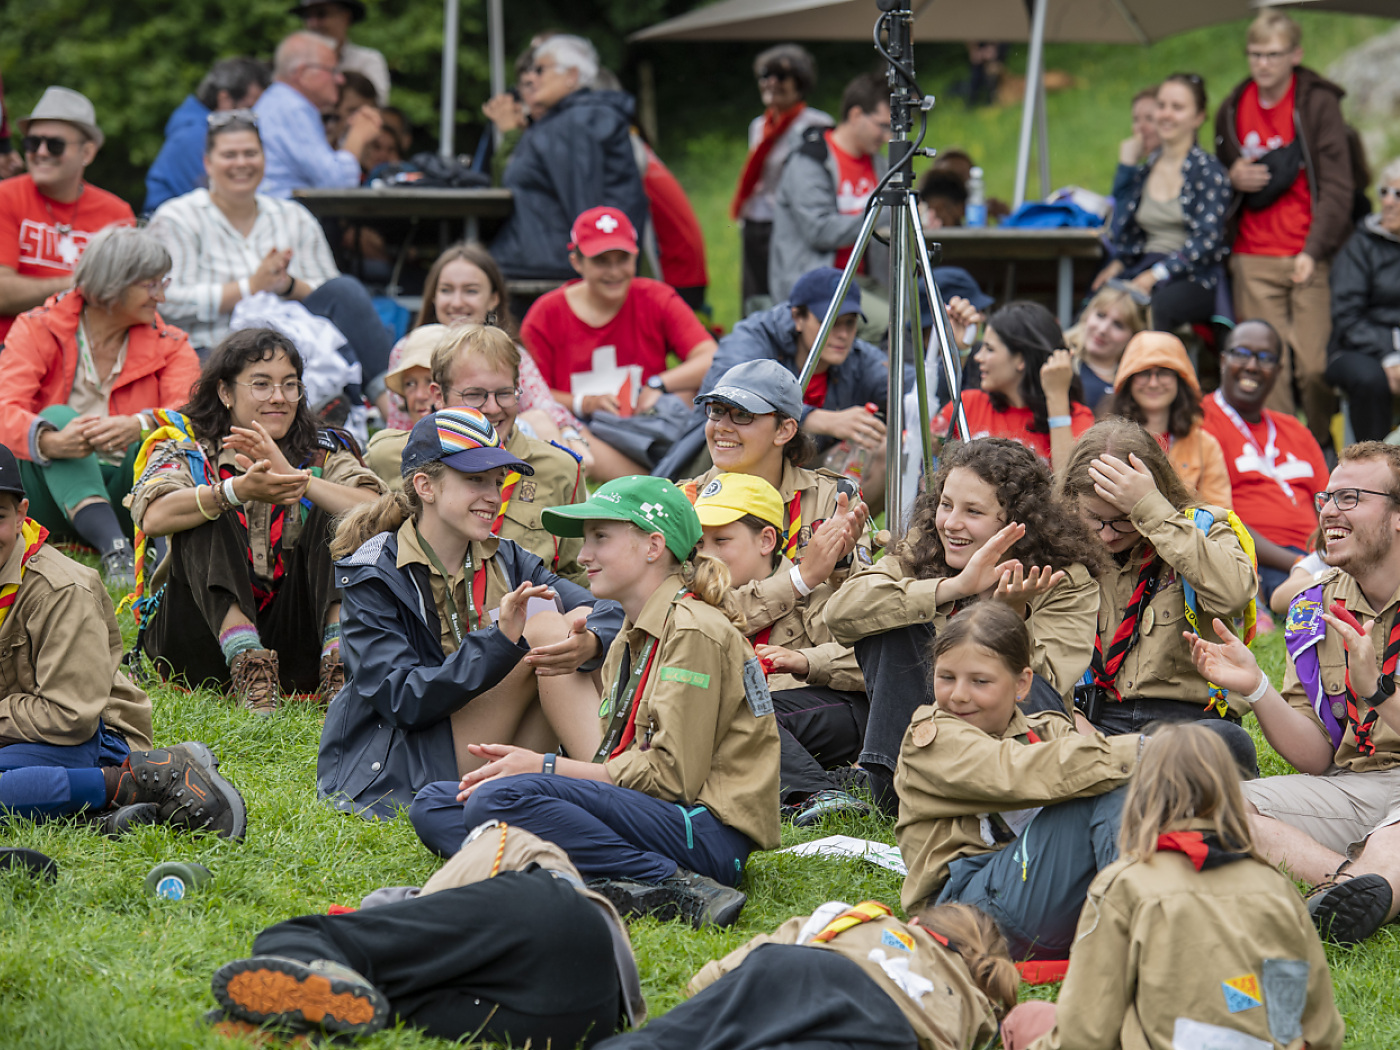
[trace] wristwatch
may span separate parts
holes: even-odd
[[[668,392],[665,386],[664,380],[660,374],[655,374],[646,381],[646,386],[663,394]]]
[[[1389,699],[1396,691],[1396,683],[1393,675],[1382,673],[1379,678],[1376,691],[1363,701],[1370,708],[1378,707]]]

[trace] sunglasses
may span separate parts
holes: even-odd
[[[760,82],[771,79],[779,80],[794,79],[794,74],[791,70],[778,67],[769,67],[758,73],[757,80]]]
[[[258,115],[250,108],[240,108],[231,110],[215,111],[208,114],[206,120],[208,129],[219,129],[234,123],[244,123],[256,128],[258,124]]]
[[[70,142],[61,136],[50,136],[26,135],[21,139],[23,151],[27,154],[37,154],[41,145],[46,146],[50,156],[57,158],[62,156]]]

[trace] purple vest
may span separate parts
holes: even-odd
[[[1318,584],[1299,594],[1289,606],[1285,627],[1286,647],[1299,679],[1312,706],[1327,732],[1335,750],[1341,743],[1347,726],[1346,695],[1325,695],[1322,687],[1317,647],[1326,635],[1326,624],[1322,617],[1322,585]]]

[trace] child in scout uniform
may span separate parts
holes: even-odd
[[[694,504],[704,532],[699,550],[724,562],[730,571],[736,602],[746,621],[746,631],[767,674],[781,740],[780,790],[783,803],[794,804],[836,787],[825,770],[852,764],[859,752],[869,707],[854,652],[832,641],[822,611],[833,590],[825,581],[836,563],[855,543],[850,512],[838,512],[815,533],[801,565],[795,567],[780,553],[783,506],[777,490],[757,475],[724,473],[709,481]],[[755,588],[775,575],[792,582],[775,600],[760,599]],[[862,801],[843,793],[821,799],[827,806],[868,810]]]
[[[1255,749],[1248,734],[1228,716],[1227,691],[1210,683],[1195,670],[1184,631],[1208,630],[1212,619],[1245,616],[1246,643],[1252,638],[1257,575],[1249,533],[1233,512],[1201,504],[1187,491],[1155,438],[1139,425],[1120,418],[1097,423],[1076,444],[1062,478],[1063,496],[1097,537],[1111,559],[1110,568],[1099,576],[1100,601],[1092,661],[1083,686],[1075,692],[1075,708],[1090,725],[1107,735],[1138,732],[1151,722],[1205,721],[1224,737],[1241,769],[1257,776]]]
[[[340,808],[369,816],[390,817],[428,783],[455,780],[486,761],[470,746],[505,740],[546,751],[562,744],[574,753],[590,752],[597,747],[597,693],[591,677],[623,621],[620,608],[553,574],[537,557],[491,531],[503,498],[501,488],[510,472],[529,478],[532,468],[505,449],[493,426],[475,409],[444,409],[417,422],[401,456],[405,488],[353,513],[341,522],[332,548],[337,582],[343,593],[344,646],[350,681],[330,705],[322,735],[317,771],[318,793]],[[530,647],[541,638],[562,639],[547,650]]]
[[[1119,1047],[1172,1048],[1214,1047],[1265,1050],[1300,1047],[1329,1050],[1343,1046],[1344,1025],[1335,1004],[1327,960],[1303,902],[1289,878],[1264,860],[1253,845],[1247,811],[1228,750],[1218,736],[1193,725],[1164,726],[1145,749],[1125,799],[1120,840],[1121,859],[1101,871],[1090,887],[1051,1027],[1032,1042],[1030,1025],[1005,1042],[1010,1050],[1114,1050]],[[1018,1007],[1006,1021],[1007,1030],[1021,1029]]]
[[[355,440],[345,431],[321,428],[306,401],[302,359],[290,339],[268,328],[233,332],[210,355],[187,403],[177,412],[155,412],[160,427],[147,435],[137,457],[131,511],[137,530],[138,572],[135,607],[141,630],[138,645],[159,667],[195,685],[208,681],[229,687],[241,704],[259,714],[271,714],[284,694],[313,692],[326,703],[344,681],[340,650],[339,597],[328,549],[335,517],[378,496],[383,486],[362,461]],[[152,576],[154,537],[169,536],[169,554]]]
[[[835,1047],[868,1050],[969,1050],[990,1046],[997,1036],[998,1020],[1016,1001],[1019,977],[995,924],[985,915],[963,905],[934,905],[904,923],[879,901],[865,901],[853,907],[843,902],[827,902],[812,914],[791,918],[772,933],[760,935],[721,959],[708,962],[691,980],[686,990],[694,997],[655,1019],[639,1032],[620,1035],[599,1045],[599,1050],[759,1050],[770,1047]]]
[[[549,570],[583,586],[587,581],[576,559],[581,540],[553,535],[541,522],[543,508],[574,503],[587,496],[583,465],[577,453],[557,443],[540,441],[519,418],[520,350],[504,331],[495,326],[471,324],[449,329],[446,339],[438,339],[430,357],[435,401],[446,407],[467,407],[482,413],[500,436],[506,451],[534,469],[531,476],[512,471],[503,483],[501,504],[492,527],[493,534],[511,540],[546,563]],[[408,435],[402,431],[381,431],[371,442],[371,460],[382,474],[391,462],[395,472]]]
[[[444,856],[455,852],[467,830],[486,820],[501,819],[561,845],[586,879],[609,879],[603,891],[627,910],[680,914],[694,923],[733,924],[747,898],[735,889],[750,851],[779,843],[778,792],[779,744],[771,699],[733,603],[724,563],[695,551],[703,533],[694,509],[678,487],[660,478],[630,477],[607,482],[584,504],[545,510],[546,526],[584,539],[580,557],[595,595],[620,602],[627,618],[603,666],[604,698],[590,748],[573,750],[569,757],[499,743],[471,747],[487,764],[457,781],[432,784],[418,793],[409,815],[426,846]]]
[[[1020,613],[999,602],[980,602],[947,622],[933,643],[935,705],[916,710],[904,741],[895,778],[900,810],[895,835],[908,870],[901,896],[907,912],[929,901],[972,904],[995,918],[1015,958],[1065,959],[1085,894],[1096,872],[1114,861],[1122,791],[1136,762],[1141,738],[1079,734],[1063,710],[1027,714],[1017,705],[1032,686],[1030,638]]]
[[[113,835],[137,824],[160,822],[188,830],[210,830],[226,838],[242,839],[246,825],[244,802],[235,788],[217,772],[217,761],[206,746],[196,741],[151,751],[152,713],[150,701],[121,671],[122,643],[110,597],[97,572],[70,560],[47,543],[47,531],[30,517],[17,459],[9,448],[0,444],[0,810],[34,820],[76,813],[101,814],[102,828]]]
[[[870,715],[860,759],[872,794],[892,813],[895,805],[891,784],[901,741],[915,709],[933,702],[928,661],[928,642],[953,615],[978,599],[995,599],[1023,613],[1032,638],[1032,667],[1038,677],[1027,699],[1031,709],[1062,707],[1090,661],[1098,590],[1094,576],[1103,560],[1100,547],[1054,493],[1049,469],[1035,453],[1010,438],[986,438],[958,445],[944,455],[925,492],[917,499],[907,535],[876,564],[847,580],[825,609],[834,640],[855,647],[870,699]]]
[[[847,577],[853,565],[867,565],[871,563],[870,544],[864,530],[869,512],[854,481],[824,468],[813,470],[803,467],[817,455],[815,440],[799,427],[805,409],[797,378],[779,362],[767,359],[745,362],[726,371],[713,389],[695,399],[706,411],[705,438],[714,467],[700,477],[680,484],[692,500],[720,473],[749,473],[765,480],[778,490],[784,511],[782,521],[783,555],[796,565],[802,561],[817,525],[837,512],[839,495],[844,494],[857,515],[857,546],[853,554],[842,559],[830,581],[835,588]]]

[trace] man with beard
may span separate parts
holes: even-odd
[[[1221,386],[1203,402],[1204,428],[1221,442],[1230,479],[1233,507],[1254,538],[1259,566],[1261,606],[1266,606],[1270,596],[1306,552],[1307,543],[1318,522],[1312,501],[1328,473],[1321,449],[1309,430],[1292,416],[1263,407],[1280,373],[1282,343],[1275,329],[1263,320],[1242,321],[1231,333],[1221,357]]]
[[[1215,620],[1216,633],[1227,640],[1222,646],[1196,639],[1193,654],[1199,672],[1251,702],[1266,740],[1300,772],[1243,783],[1254,841],[1268,859],[1314,886],[1307,906],[1325,939],[1338,943],[1360,943],[1400,912],[1400,701],[1394,700],[1396,660],[1400,655],[1400,449],[1373,441],[1346,447],[1325,491],[1316,496],[1329,566],[1290,606],[1286,629],[1288,661],[1282,690],[1273,689],[1247,648]]]

